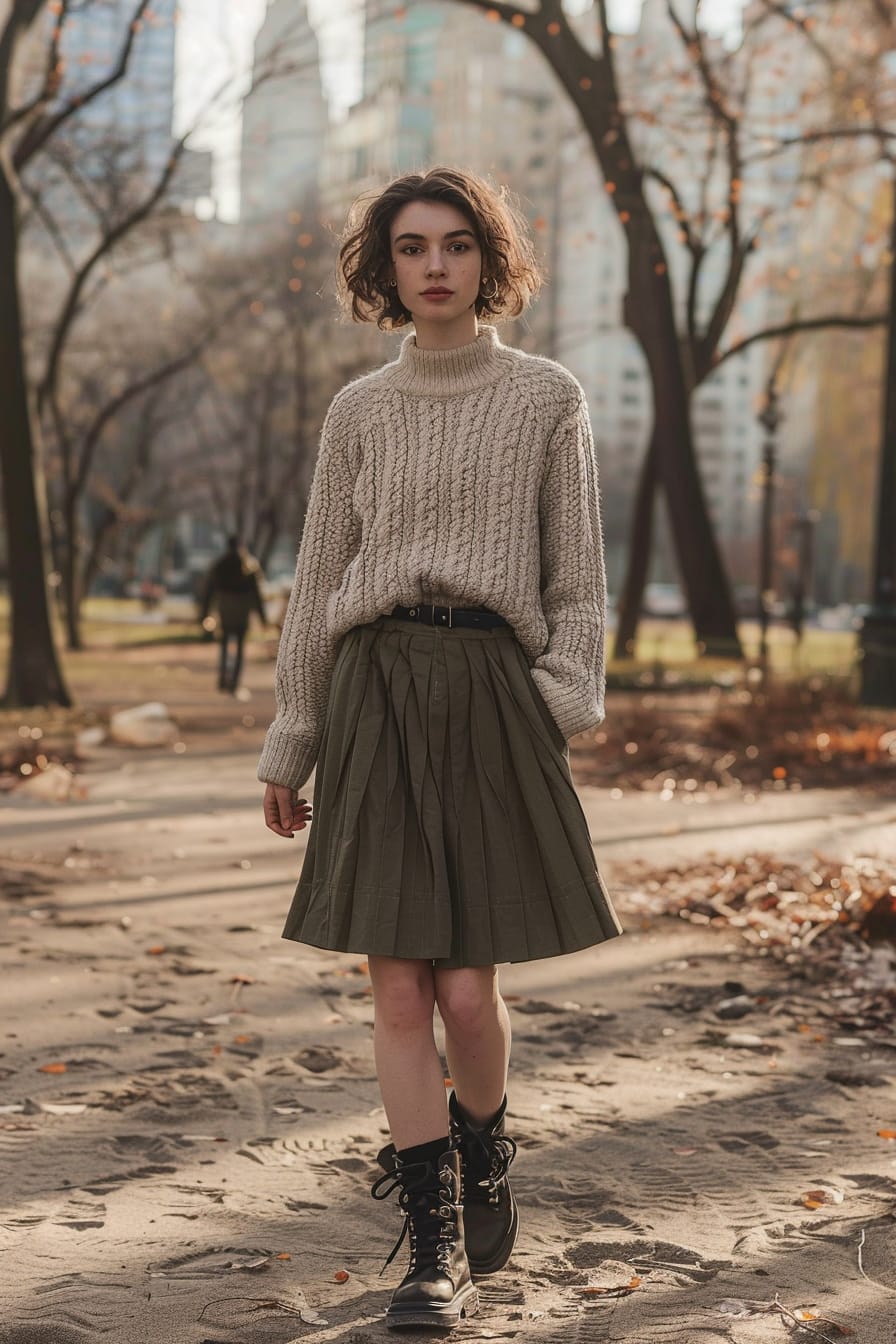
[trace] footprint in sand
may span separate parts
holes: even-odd
[[[318,1074],[330,1071],[344,1065],[344,1061],[339,1051],[325,1047],[317,1046],[310,1046],[299,1051],[293,1058],[297,1063],[310,1072]]]
[[[273,1254],[272,1250],[250,1247],[220,1246],[190,1252],[151,1264],[148,1268],[150,1278],[177,1279],[210,1279],[231,1276],[235,1270],[249,1270],[269,1260]]]
[[[54,1225],[76,1231],[82,1231],[104,1227],[105,1223],[106,1208],[105,1204],[74,1198],[70,1201],[67,1209],[53,1219]]]
[[[718,1145],[727,1151],[734,1152],[740,1152],[755,1146],[767,1151],[779,1147],[779,1140],[773,1136],[763,1131],[738,1131],[726,1137],[717,1140]]]

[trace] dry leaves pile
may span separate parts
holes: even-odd
[[[671,914],[691,922],[738,930],[747,943],[787,963],[801,977],[831,981],[848,979],[854,992],[848,1006],[851,1023],[867,1026],[891,1024],[896,998],[896,863],[873,857],[858,857],[848,863],[817,855],[803,865],[761,852],[727,860],[712,855],[700,861],[674,862],[661,868],[637,860],[618,868],[615,884],[625,908],[648,915]]]
[[[669,864],[660,868],[637,862],[625,866],[624,881],[629,905],[655,913],[670,913],[693,922],[737,928],[754,945],[794,952],[792,960],[824,934],[826,944],[850,935],[868,939],[896,939],[896,864],[878,858],[861,857],[847,863],[817,855],[805,864],[785,861],[768,852],[757,852],[730,861],[714,857]]]
[[[744,690],[724,692],[718,688],[688,696],[615,694],[606,724],[573,740],[576,778],[583,783],[663,791],[671,797],[679,789],[829,787],[851,784],[896,782],[896,716],[851,703],[842,693],[833,693],[817,678],[802,686],[775,688],[769,692]]]

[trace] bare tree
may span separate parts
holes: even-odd
[[[745,175],[765,150],[750,143],[751,48],[770,12],[755,21],[740,52],[720,52],[699,26],[701,0],[693,0],[686,22],[674,0],[666,0],[671,35],[676,35],[676,95],[686,108],[682,124],[692,151],[684,156],[669,133],[669,106],[651,108],[638,89],[622,88],[619,40],[610,30],[606,0],[597,0],[591,15],[595,30],[590,43],[584,36],[585,21],[570,20],[560,0],[534,0],[530,8],[498,0],[458,0],[522,32],[539,48],[569,97],[587,133],[628,247],[628,285],[623,318],[644,352],[654,389],[654,422],[635,501],[631,561],[623,592],[616,653],[622,657],[631,651],[647,569],[653,501],[659,488],[666,498],[682,580],[701,653],[741,653],[730,590],[707,509],[696,458],[690,412],[692,394],[723,361],[756,342],[801,331],[881,325],[884,314],[827,312],[782,321],[723,345],[750,258],[760,245],[767,205],[745,220]],[[669,249],[679,250],[674,271],[685,276],[682,295],[675,295]],[[721,253],[725,260],[715,280],[707,263]],[[694,169],[694,146],[706,155],[702,172]],[[656,65],[662,54],[653,50],[648,57]],[[776,136],[772,152],[785,151]],[[713,208],[711,195],[722,198]]]
[[[311,191],[295,201],[283,228],[267,233],[254,255],[241,257],[242,280],[251,288],[253,322],[236,333],[228,331],[209,349],[202,362],[204,385],[196,403],[193,428],[204,445],[204,507],[222,531],[239,533],[266,568],[278,539],[298,531],[304,510],[304,498],[313,463],[313,446],[327,401],[342,378],[353,376],[367,365],[362,356],[350,348],[342,356],[328,355],[326,379],[321,379],[316,354],[325,343],[319,293],[333,264],[326,238],[317,220],[317,196]]]
[[[79,171],[78,158],[65,152],[65,137],[75,118],[127,76],[138,35],[150,9],[150,0],[134,0],[112,68],[88,87],[66,93],[62,53],[65,25],[76,22],[83,11],[69,0],[23,0],[0,23],[0,401],[7,409],[6,431],[0,439],[0,469],[3,473],[12,622],[7,702],[12,703],[68,703],[50,627],[45,578],[46,506],[38,427],[41,421],[51,430],[62,464],[67,602],[70,642],[77,643],[78,502],[86,486],[95,448],[106,422],[120,407],[122,394],[129,400],[177,373],[197,356],[198,350],[171,350],[161,364],[124,392],[116,388],[80,437],[71,434],[63,412],[62,371],[64,356],[77,326],[102,292],[110,276],[110,257],[163,206],[192,132],[213,107],[228,95],[233,77],[229,75],[204,103],[192,127],[172,143],[163,165],[150,180],[123,182],[123,172],[113,170],[127,146],[110,146],[100,184]],[[28,208],[48,233],[68,273],[61,304],[51,324],[32,403],[26,360],[27,321],[22,305],[22,220]],[[92,242],[77,256],[33,170],[38,161],[51,162],[65,178],[96,225]],[[26,48],[43,55],[37,87],[14,102],[14,76]],[[255,72],[253,87],[290,70],[278,47]]]

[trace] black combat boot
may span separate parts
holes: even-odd
[[[397,1253],[407,1233],[410,1241],[410,1264],[407,1274],[393,1294],[385,1319],[389,1327],[428,1325],[456,1326],[463,1316],[473,1315],[479,1306],[477,1290],[472,1283],[465,1250],[460,1154],[448,1149],[447,1139],[398,1151],[390,1144],[377,1157],[385,1173],[372,1186],[373,1197],[382,1199],[399,1189],[398,1202],[406,1218],[402,1232],[385,1265],[389,1265]]]
[[[499,1110],[481,1130],[471,1124],[452,1091],[449,1101],[450,1129],[452,1146],[460,1150],[462,1158],[462,1195],[464,1206],[466,1249],[472,1274],[489,1274],[501,1269],[510,1257],[517,1237],[519,1220],[518,1210],[507,1176],[508,1169],[516,1154],[517,1144],[503,1132],[507,1101],[506,1095]]]

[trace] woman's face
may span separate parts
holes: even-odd
[[[474,304],[480,290],[482,254],[470,221],[455,207],[444,202],[413,201],[402,207],[392,221],[390,232],[391,256],[399,299],[416,320],[439,323],[455,320]]]

